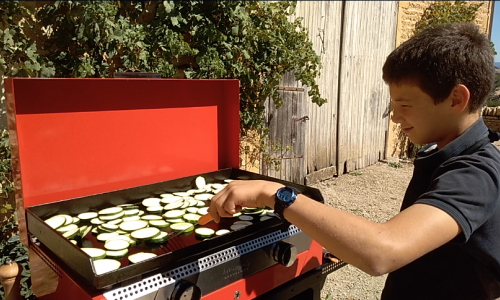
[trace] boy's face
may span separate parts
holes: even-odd
[[[454,122],[451,122],[448,101],[446,100],[436,105],[434,100],[427,94],[422,91],[417,85],[408,83],[401,83],[397,85],[393,84],[389,85],[390,95],[391,95],[392,121],[401,125],[402,130],[414,144],[427,144],[435,141],[440,149],[453,140],[457,136],[451,136],[453,131],[448,127]]]

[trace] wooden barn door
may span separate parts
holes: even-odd
[[[307,123],[309,119],[307,110],[308,106],[305,99],[304,90],[295,79],[293,73],[288,73],[283,76],[282,81],[279,87],[279,92],[285,104],[277,110],[273,101],[268,99],[266,103],[267,117],[267,125],[270,130],[269,142],[270,150],[269,155],[277,164],[273,163],[269,164],[262,158],[261,173],[265,175],[300,184],[304,184],[305,172],[305,136]]]

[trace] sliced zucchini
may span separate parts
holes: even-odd
[[[194,225],[190,223],[184,222],[182,223],[175,223],[170,225],[170,227],[173,231],[180,232],[189,232],[193,230],[194,229]]]
[[[110,250],[106,250],[106,257],[112,259],[120,259],[124,257],[129,253],[129,249],[127,248],[128,249],[116,250],[117,251]]]
[[[140,220],[142,218],[138,215],[135,216],[125,217],[122,219],[121,219],[123,222],[134,221]]]
[[[98,217],[98,213],[96,212],[86,212],[84,213],[79,213],[77,217],[82,220],[86,220],[84,221],[90,220],[94,218]]]
[[[143,220],[149,221],[152,220],[161,220],[163,219],[162,216],[156,215],[143,215],[145,216],[141,216],[140,219]]]
[[[234,216],[231,217],[236,218],[242,215],[242,213],[240,212],[238,212],[232,215]]]
[[[274,210],[267,210],[266,213],[268,216],[275,217],[276,216],[274,212]]]
[[[174,196],[172,195],[171,197],[167,197],[163,198],[160,202],[162,204],[166,204],[164,205],[168,204],[182,200],[183,200],[183,198],[178,196]]]
[[[198,189],[203,189],[205,187],[206,183],[206,181],[204,177],[200,176],[197,176],[195,180],[195,184]]]
[[[114,220],[108,221],[108,222],[104,224],[114,225],[117,225],[122,222],[123,222],[123,219],[116,219]]]
[[[75,228],[71,230],[67,231],[62,234],[65,238],[70,239],[70,240],[73,239],[78,236],[78,235],[80,231],[78,227],[76,228]]]
[[[129,248],[130,244],[128,241],[121,239],[115,239],[113,240],[109,240],[105,242],[104,247],[106,250],[115,251],[121,250]]]
[[[188,207],[186,210],[187,213],[194,213],[194,214],[198,213],[198,210],[200,210],[196,207]]]
[[[197,223],[201,216],[202,215],[194,214],[185,214],[184,216],[183,214],[183,219],[190,223],[195,224]]]
[[[112,232],[108,233],[101,233],[97,235],[96,239],[99,241],[104,242],[111,238],[119,235],[119,234],[115,232]]]
[[[212,183],[212,190],[220,190],[224,188],[225,188],[226,185],[218,183],[214,183],[213,185]]]
[[[167,240],[168,240],[168,233],[164,232],[161,232],[160,234],[151,239],[147,240],[148,243],[161,243]]]
[[[147,198],[142,201],[142,205],[147,207],[152,206],[156,206],[160,205],[161,198]]]
[[[250,215],[242,215],[238,217],[240,219],[238,220],[247,221],[253,221],[254,219],[254,217]]]
[[[198,200],[196,200],[193,198],[185,201],[188,201],[189,204],[188,207],[193,207],[197,205],[198,204]]]
[[[99,216],[110,215],[114,215],[119,213],[123,211],[123,208],[121,207],[116,206],[114,207],[110,207],[99,211],[98,214]]]
[[[149,225],[148,221],[143,220],[139,220],[137,221],[130,221],[121,223],[119,226],[120,229],[127,232],[130,232],[144,228],[145,228]]]
[[[270,216],[261,216],[260,219],[260,221],[263,221],[274,218]]]
[[[157,206],[150,206],[146,208],[146,211],[149,213],[157,214],[161,214],[163,210],[163,206],[159,205]]]
[[[194,199],[204,201],[210,200],[214,195],[213,194],[205,193],[203,194],[198,194],[194,196]]]
[[[149,228],[145,228],[134,231],[131,233],[131,237],[135,239],[141,240],[145,240],[150,239],[155,237],[161,233],[160,229],[159,229],[155,227],[147,227]]]
[[[79,224],[80,223],[80,219],[76,217],[73,217],[72,225],[73,224]]]
[[[231,230],[235,231],[243,228],[248,226],[249,225],[238,224],[234,224],[230,226]]]
[[[186,192],[174,192],[173,195],[182,197],[191,196],[191,194]]]
[[[98,228],[96,227],[94,227],[91,231],[92,233],[96,235],[99,234]]]
[[[134,216],[135,215],[139,214],[139,211],[141,211],[137,208],[133,209],[128,209],[124,211],[124,217]]]
[[[231,231],[226,229],[221,229],[217,231],[216,230],[215,235],[218,236],[223,235],[228,233]]]
[[[197,207],[204,207],[205,206],[205,202],[200,200],[199,200],[197,204]]]
[[[99,225],[103,228],[106,229],[111,232],[115,231],[119,229],[119,226],[117,225],[105,223],[106,224]]]
[[[184,203],[185,201],[181,199],[180,201],[176,201],[165,205],[163,208],[165,210],[174,210],[179,208],[184,205]]]
[[[173,197],[174,195],[170,193],[163,193],[165,194],[161,194],[160,197],[164,198]]]
[[[119,269],[121,265],[120,261],[112,259],[101,259],[93,262],[96,275],[100,275],[112,271]]]
[[[69,225],[73,223],[73,217],[69,215],[65,214],[61,215],[64,216],[66,219],[66,221],[64,225]]]
[[[201,215],[205,215],[209,213],[208,212],[209,207],[204,207],[197,209],[197,214]]]
[[[169,219],[173,219],[182,217],[185,213],[183,210],[169,210],[171,211],[167,211],[163,216],[164,218]]]
[[[50,228],[56,229],[64,225],[65,225],[66,219],[64,216],[58,215],[45,220],[45,222]]]
[[[90,220],[91,224],[98,225],[100,225],[106,223],[98,218],[94,218]]]
[[[177,218],[175,219],[168,219],[166,220],[170,223],[185,223],[186,221],[182,218]]]
[[[72,230],[80,228],[77,226],[79,225],[73,224],[68,224],[70,225],[66,225],[62,227],[60,227],[56,229],[57,231],[62,233]]]
[[[152,226],[159,228],[165,228],[169,226],[169,223],[163,220],[150,220],[149,223]]]
[[[79,248],[83,251],[88,255],[94,260],[98,260],[103,259],[106,255],[106,254],[105,250],[97,248]]]
[[[99,218],[100,220],[105,221],[109,221],[121,218],[124,216],[124,211],[122,211],[116,214],[110,215],[100,215]]]
[[[253,224],[252,222],[248,221],[236,221],[232,224],[237,225],[243,225],[248,226]]]
[[[93,229],[92,226],[87,226],[87,228],[86,229],[82,231],[82,227],[80,227],[80,236],[83,238],[84,237]]]
[[[195,235],[201,238],[207,238],[212,237],[215,233],[215,231],[213,229],[204,227],[202,227],[195,229]]]
[[[206,189],[201,188],[203,189],[198,189],[192,190],[194,196],[194,194],[199,194],[207,192],[204,190]]]
[[[69,241],[75,245],[77,245],[77,241],[75,240],[71,240]]]
[[[181,207],[178,208],[183,209],[184,209],[188,207],[189,207],[189,201],[187,201],[185,200]]]
[[[153,258],[157,256],[157,254],[153,253],[140,252],[128,256],[128,260],[132,263],[138,263],[145,260]]]

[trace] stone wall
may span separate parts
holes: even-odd
[[[499,131],[500,131],[500,107],[485,107],[482,112],[482,116],[486,126],[494,130]]]
[[[415,28],[415,24],[420,20],[424,12],[429,6],[438,1],[399,1],[398,20],[396,40],[396,47],[411,37]],[[478,12],[476,18],[476,22],[485,33],[490,37],[494,2],[495,1],[466,1],[472,4],[483,3]],[[399,126],[390,121],[386,153],[388,157],[399,157],[399,148],[401,141],[400,139]],[[500,46],[500,45],[497,45],[497,50]]]

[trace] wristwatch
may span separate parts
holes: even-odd
[[[288,207],[293,204],[296,199],[298,194],[300,194],[299,190],[295,188],[286,186],[279,189],[276,194],[275,200],[274,213],[279,219],[284,220],[285,220],[283,213],[284,209]]]

